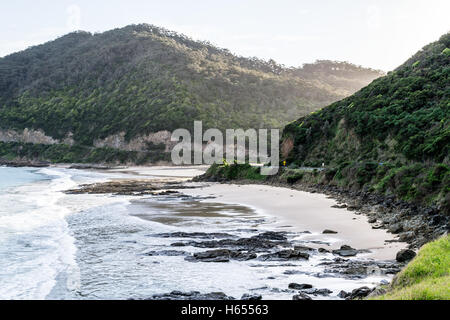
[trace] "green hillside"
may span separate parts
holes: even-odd
[[[386,194],[392,194],[402,199],[440,205],[443,210],[448,212],[450,207],[450,169],[449,165],[450,131],[450,34],[446,34],[437,41],[426,46],[401,66],[386,76],[376,80],[353,95],[287,125],[283,134],[282,155],[292,169],[302,166],[320,166],[324,163],[328,169],[321,182],[358,189],[366,189]]]
[[[22,130],[26,128],[41,129],[46,135],[56,139],[63,139],[69,135],[80,145],[91,146],[95,139],[101,139],[124,131],[126,139],[159,131],[180,128],[191,128],[194,120],[204,120],[204,128],[213,127],[219,128],[280,127],[302,114],[306,114],[352,93],[381,75],[380,71],[360,67],[347,63],[322,61],[297,69],[283,67],[274,62],[235,56],[227,50],[218,48],[208,43],[195,41],[182,35],[149,25],[133,25],[99,34],[81,32],[72,33],[58,39],[0,59],[0,129]]]

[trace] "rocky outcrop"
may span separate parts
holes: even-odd
[[[213,250],[202,252],[195,253],[191,256],[185,258],[185,260],[193,262],[228,262],[231,260],[245,261],[254,259],[258,256],[255,253],[238,251],[239,250],[220,249],[216,250]]]
[[[55,139],[52,137],[48,136],[41,130],[35,130],[26,128],[22,131],[18,131],[7,129],[9,130],[4,130],[0,129],[0,142],[17,142],[39,144],[44,144],[49,145],[62,143],[66,144],[71,145],[73,144],[73,140],[69,134],[65,139],[61,140]]]
[[[171,132],[167,131],[158,131],[160,132],[153,133],[143,136],[136,137],[129,141],[125,139],[126,133],[122,132],[118,134],[111,135],[101,140],[94,140],[94,147],[100,148],[107,147],[127,151],[146,151],[151,149],[151,146],[164,145],[164,152],[169,152],[176,143],[171,142]]]
[[[235,298],[228,296],[222,292],[215,292],[204,294],[197,291],[185,292],[177,291],[173,291],[165,294],[158,294],[154,295],[147,300],[235,300]]]

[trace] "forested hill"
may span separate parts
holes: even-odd
[[[89,146],[97,139],[124,132],[127,140],[150,133],[178,128],[191,128],[194,120],[204,120],[204,127],[237,128],[281,127],[288,122],[349,95],[383,74],[379,71],[360,67],[347,63],[323,61],[307,65],[303,68],[286,68],[272,61],[267,62],[254,58],[243,58],[205,42],[194,41],[182,35],[149,25],[134,25],[98,34],[83,32],[72,33],[58,39],[0,59],[0,129],[22,130],[26,128],[38,130],[59,141],[70,136],[77,144]]]
[[[449,167],[450,129],[450,34],[445,34],[436,42],[429,44],[398,68],[386,76],[376,80],[353,95],[287,125],[284,131],[282,150],[284,158],[291,167],[302,166],[319,166],[324,162],[329,169],[324,182],[360,188],[364,187],[384,193],[393,194],[405,199],[429,202],[437,202],[446,207],[447,213],[450,207],[450,171]]]

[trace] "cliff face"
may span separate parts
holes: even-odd
[[[46,135],[42,130],[35,130],[26,128],[22,131],[10,130],[4,130],[0,129],[0,142],[17,142],[37,144],[42,144],[49,145],[61,143],[71,145],[75,144],[70,133],[65,138],[61,140],[55,139],[51,137]]]

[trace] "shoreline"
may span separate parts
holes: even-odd
[[[266,185],[213,184],[189,182],[191,177],[203,172],[203,167],[120,167],[100,171],[93,168],[83,170],[100,173],[107,179],[97,183],[78,185],[77,189],[63,191],[67,194],[96,194],[136,196],[136,201],[130,201],[138,211],[134,216],[149,221],[168,223],[186,210],[187,216],[205,218],[210,214],[209,210],[227,210],[232,204],[235,211],[238,206],[252,213],[255,217],[235,230],[238,234],[230,234],[226,224],[224,229],[218,228],[215,233],[208,229],[202,230],[181,228],[161,237],[175,238],[166,250],[151,252],[155,257],[175,254],[185,258],[186,263],[201,262],[207,268],[219,262],[232,266],[239,261],[248,261],[248,268],[262,268],[271,261],[278,261],[268,268],[288,269],[276,272],[276,278],[270,277],[263,281],[273,282],[275,289],[285,290],[291,282],[303,282],[311,284],[320,292],[325,292],[324,296],[314,294],[315,289],[310,293],[318,298],[325,298],[332,290],[334,299],[340,290],[351,291],[357,287],[351,284],[358,282],[358,286],[378,286],[380,279],[389,282],[402,265],[395,261],[395,255],[406,243],[384,243],[392,237],[383,230],[372,230],[365,217],[334,206],[337,202],[324,195]],[[168,197],[162,202],[145,204],[145,197]],[[158,213],[151,215],[141,210],[145,207]],[[51,166],[62,169],[69,169],[69,165]],[[176,200],[170,206],[163,203],[170,199]],[[338,232],[322,234],[326,228]],[[176,198],[184,203],[183,207],[178,207]],[[318,274],[308,273],[311,266]],[[171,249],[172,244],[184,246]],[[210,217],[217,217],[215,211]],[[255,250],[255,244],[261,247]],[[344,245],[350,248],[341,249]],[[265,295],[273,294],[267,291]],[[193,207],[188,209],[185,205]]]
[[[279,220],[278,226],[290,225],[291,229],[299,232],[308,231],[312,233],[304,236],[304,240],[321,239],[326,243],[330,243],[330,249],[338,249],[342,244],[373,252],[363,255],[368,258],[395,260],[396,253],[407,246],[406,242],[400,242],[395,239],[395,235],[388,233],[386,229],[372,229],[365,215],[345,210],[345,208],[339,208],[338,200],[330,198],[328,194],[295,189],[284,185],[250,184],[243,182],[216,184],[210,186],[206,183],[199,188],[173,189],[189,196],[214,197],[208,202],[220,202],[226,204],[236,204],[252,208],[263,216],[275,218]],[[137,167],[112,168],[104,172],[118,173],[132,175],[130,179],[143,180],[147,178],[157,178],[162,176],[175,179],[187,185],[191,185],[190,179],[202,174],[207,168],[206,166],[168,167]],[[338,232],[335,234],[322,234],[326,229]],[[267,194],[272,194],[277,199],[267,198]]]
[[[355,214],[344,209],[333,207],[338,203],[324,194],[312,193],[275,186],[264,185],[216,184],[206,185],[199,188],[179,190],[190,196],[214,197],[203,201],[212,202],[220,202],[226,204],[237,204],[250,207],[263,216],[275,218],[279,227],[286,227],[295,232],[310,232],[302,236],[301,240],[309,240],[318,241],[316,248],[323,247],[324,243],[328,243],[327,249],[336,250],[345,244],[361,250],[369,250],[370,252],[361,255],[361,257],[379,260],[394,260],[397,252],[406,248],[407,243],[395,241],[394,236],[381,229],[372,229],[365,216]],[[333,232],[324,233],[325,229]]]
[[[227,179],[223,177],[206,174],[193,179],[194,182],[218,182],[223,184],[250,185],[271,186],[312,193],[322,194],[333,199],[337,202],[336,208],[346,209],[352,211],[359,215],[367,216],[368,220],[372,225],[372,229],[381,229],[386,230],[397,237],[396,242],[404,242],[408,243],[408,249],[417,250],[425,244],[436,239],[445,234],[450,230],[450,216],[440,212],[434,205],[427,206],[412,202],[397,199],[395,196],[376,193],[361,189],[342,188],[331,184],[324,184],[304,182],[298,182],[290,183],[279,174],[266,180],[252,180],[239,178],[235,179]]]

